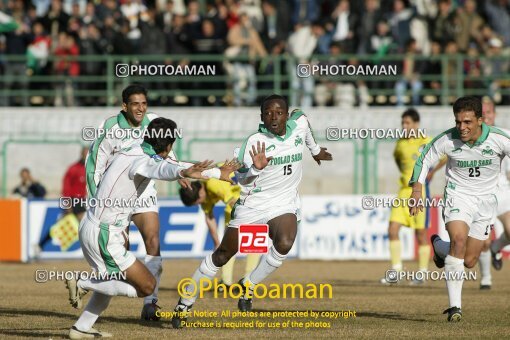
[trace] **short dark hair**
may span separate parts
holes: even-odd
[[[469,111],[473,111],[478,119],[482,117],[482,102],[480,98],[475,96],[465,96],[457,99],[453,105],[453,110],[454,114],[457,114],[463,112]]]
[[[147,132],[144,137],[144,141],[152,146],[155,152],[158,154],[166,150],[169,145],[174,143],[176,139],[175,137],[175,133],[177,129],[177,124],[172,120],[162,117],[158,117],[151,121],[147,128]]]
[[[420,116],[417,110],[413,108],[409,108],[402,114],[401,118],[408,117],[410,117],[411,118],[413,122],[420,122]]]
[[[125,88],[122,92],[122,99],[123,103],[128,104],[129,99],[131,95],[138,94],[143,94],[147,99],[147,90],[142,86],[138,84],[132,84]]]
[[[284,102],[286,106],[286,110],[288,113],[289,108],[288,104],[286,100],[283,96],[275,94],[272,94],[272,95],[265,97],[262,102],[260,108],[261,113],[264,113],[264,109],[267,102],[275,100],[280,100]]]
[[[200,181],[196,181],[191,183],[191,187],[190,189],[181,187],[179,191],[179,193],[182,203],[186,206],[191,206],[195,204],[199,197],[199,192],[202,186],[202,184]]]

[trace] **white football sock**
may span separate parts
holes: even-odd
[[[144,298],[144,304],[148,304],[153,302],[153,299],[157,301],[160,279],[162,271],[162,260],[161,256],[157,256],[145,255],[145,265],[151,273],[156,279],[156,285],[153,293],[150,295]]]
[[[282,262],[286,259],[286,255],[279,254],[273,246],[272,246],[267,254],[263,255],[259,263],[255,269],[250,273],[246,279],[254,285],[260,283],[274,271],[282,265]]]
[[[77,284],[81,288],[92,291],[101,293],[105,295],[114,296],[125,296],[134,298],[138,297],[136,289],[128,283],[122,281],[114,280],[104,281],[93,279],[88,279],[86,280],[79,280]]]
[[[207,279],[212,280],[218,271],[220,267],[215,266],[212,260],[212,253],[205,257],[205,258],[192,276],[192,280],[195,281],[195,284],[190,284],[186,287],[186,291],[192,294],[193,290],[195,290],[195,295],[191,297],[187,298],[180,298],[181,302],[188,306],[192,305],[196,301],[198,294],[201,279]]]
[[[78,330],[86,332],[90,330],[96,321],[99,316],[108,306],[112,296],[102,294],[98,292],[94,292],[83,312],[77,321],[74,325]]]
[[[492,284],[491,277],[491,255],[490,250],[485,251],[481,252],[479,259],[479,263],[481,274],[481,285],[490,285]]]
[[[450,242],[447,242],[440,239],[439,239],[435,241],[433,245],[436,253],[442,258],[444,259],[447,257],[450,250]]]
[[[500,236],[500,237],[493,241],[491,245],[491,249],[494,253],[498,253],[499,252],[505,247],[510,244],[510,240],[507,238],[505,233],[503,232]]]
[[[449,298],[449,306],[461,308],[461,298],[463,281],[464,265],[464,259],[459,259],[449,255],[445,259],[445,273],[447,278],[446,282]],[[458,278],[460,280],[448,280],[448,277]]]

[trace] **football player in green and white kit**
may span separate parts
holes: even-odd
[[[481,99],[469,96],[457,99],[453,106],[456,127],[442,133],[426,146],[416,163],[409,185],[413,186],[412,197],[417,203],[422,196],[422,186],[427,175],[428,169],[444,155],[448,156],[446,172],[445,202],[454,202],[449,206],[445,206],[443,214],[450,241],[445,243],[437,234],[432,236],[431,241],[434,251],[434,261],[439,268],[445,267],[446,281],[449,298],[449,308],[443,312],[448,314],[448,321],[460,321],[462,317],[461,306],[461,297],[464,274],[464,266],[471,268],[476,265],[485,241],[489,236],[491,225],[495,217],[497,206],[496,194],[502,159],[510,154],[510,137],[501,130],[483,123]],[[419,210],[423,210],[423,205],[419,203],[410,208],[410,214],[415,215]]]
[[[220,267],[227,263],[238,251],[238,227],[244,224],[269,224],[269,236],[273,242],[273,246],[269,248],[268,253],[263,255],[257,267],[246,277],[239,282],[244,287],[244,293],[238,304],[240,311],[250,311],[252,306],[251,288],[262,281],[283,263],[295,240],[299,217],[299,201],[298,188],[302,175],[302,162],[305,146],[309,149],[318,165],[322,160],[332,160],[332,155],[316,143],[306,116],[299,109],[288,114],[288,104],[282,96],[273,95],[264,99],[261,108],[261,124],[258,131],[247,138],[239,151],[238,160],[244,166],[236,173],[241,189],[240,198],[233,208],[231,220],[220,245],[213,254],[207,256],[192,276],[197,288],[201,279],[213,279]],[[196,291],[185,298],[181,297],[176,307],[172,322],[173,328],[180,328],[197,297]],[[193,285],[188,285],[189,293],[194,289]]]

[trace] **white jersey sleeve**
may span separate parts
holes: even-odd
[[[307,147],[310,151],[313,157],[320,153],[321,148],[317,143],[314,136],[312,128],[306,115],[301,110],[297,109],[292,111],[290,119],[295,120],[298,125],[302,127],[305,131],[305,143]]]
[[[430,168],[437,164],[440,160],[446,153],[446,144],[448,140],[448,133],[451,131],[449,130],[435,138],[428,144],[424,148],[420,156],[417,160],[414,167],[412,176],[409,182],[410,186],[416,182],[424,184]]]
[[[129,178],[134,179],[135,175],[139,175],[147,178],[154,179],[171,181],[183,178],[180,174],[181,169],[182,171],[185,167],[165,161],[158,155],[155,155],[151,157],[147,156],[135,161],[129,172]]]
[[[116,140],[109,138],[107,134],[103,133],[96,139],[94,141],[90,146],[86,161],[86,182],[87,192],[89,197],[94,197],[101,178],[105,171],[109,160],[116,151],[117,145]],[[103,121],[99,127],[99,131],[106,131],[113,128],[117,123],[117,117],[113,116]]]

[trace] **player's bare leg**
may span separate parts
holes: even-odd
[[[497,217],[502,223],[504,228],[504,232],[495,240],[491,244],[490,248],[492,259],[492,263],[493,267],[497,270],[501,270],[503,264],[502,259],[502,255],[501,250],[505,247],[510,244],[510,212],[507,212]]]
[[[238,251],[238,228],[227,227],[219,247],[211,254],[206,257],[194,273],[192,277],[194,284],[190,284],[185,288],[188,293],[186,297],[180,297],[177,305],[174,310],[175,313],[171,321],[173,328],[182,328],[182,322],[187,320],[187,314],[191,309],[197,298],[198,294],[196,287],[199,287],[200,281],[202,279],[207,279],[212,280],[220,268],[228,262]]]
[[[267,254],[264,254],[256,268],[246,277],[239,282],[245,287],[245,294],[239,299],[238,308],[242,311],[249,311],[252,307],[252,291],[253,287],[261,282],[266,278],[274,271],[281,266],[287,255],[294,243],[297,233],[297,218],[295,214],[288,213],[272,219],[268,221],[269,229],[269,236],[273,242],[273,246],[269,249]]]
[[[156,285],[154,292],[144,298],[144,305],[141,314],[141,318],[145,320],[160,320],[156,315],[156,311],[161,308],[157,305],[158,297],[159,284],[162,271],[162,259],[160,253],[160,248],[159,233],[160,229],[158,212],[143,212],[132,216],[132,220],[139,230],[143,238],[146,250],[145,265],[156,279]]]
[[[489,237],[487,240],[483,241],[483,245],[482,250],[480,254],[479,261],[480,270],[481,274],[480,289],[483,290],[490,290],[492,285],[491,270],[491,256],[490,247],[491,241]]]

